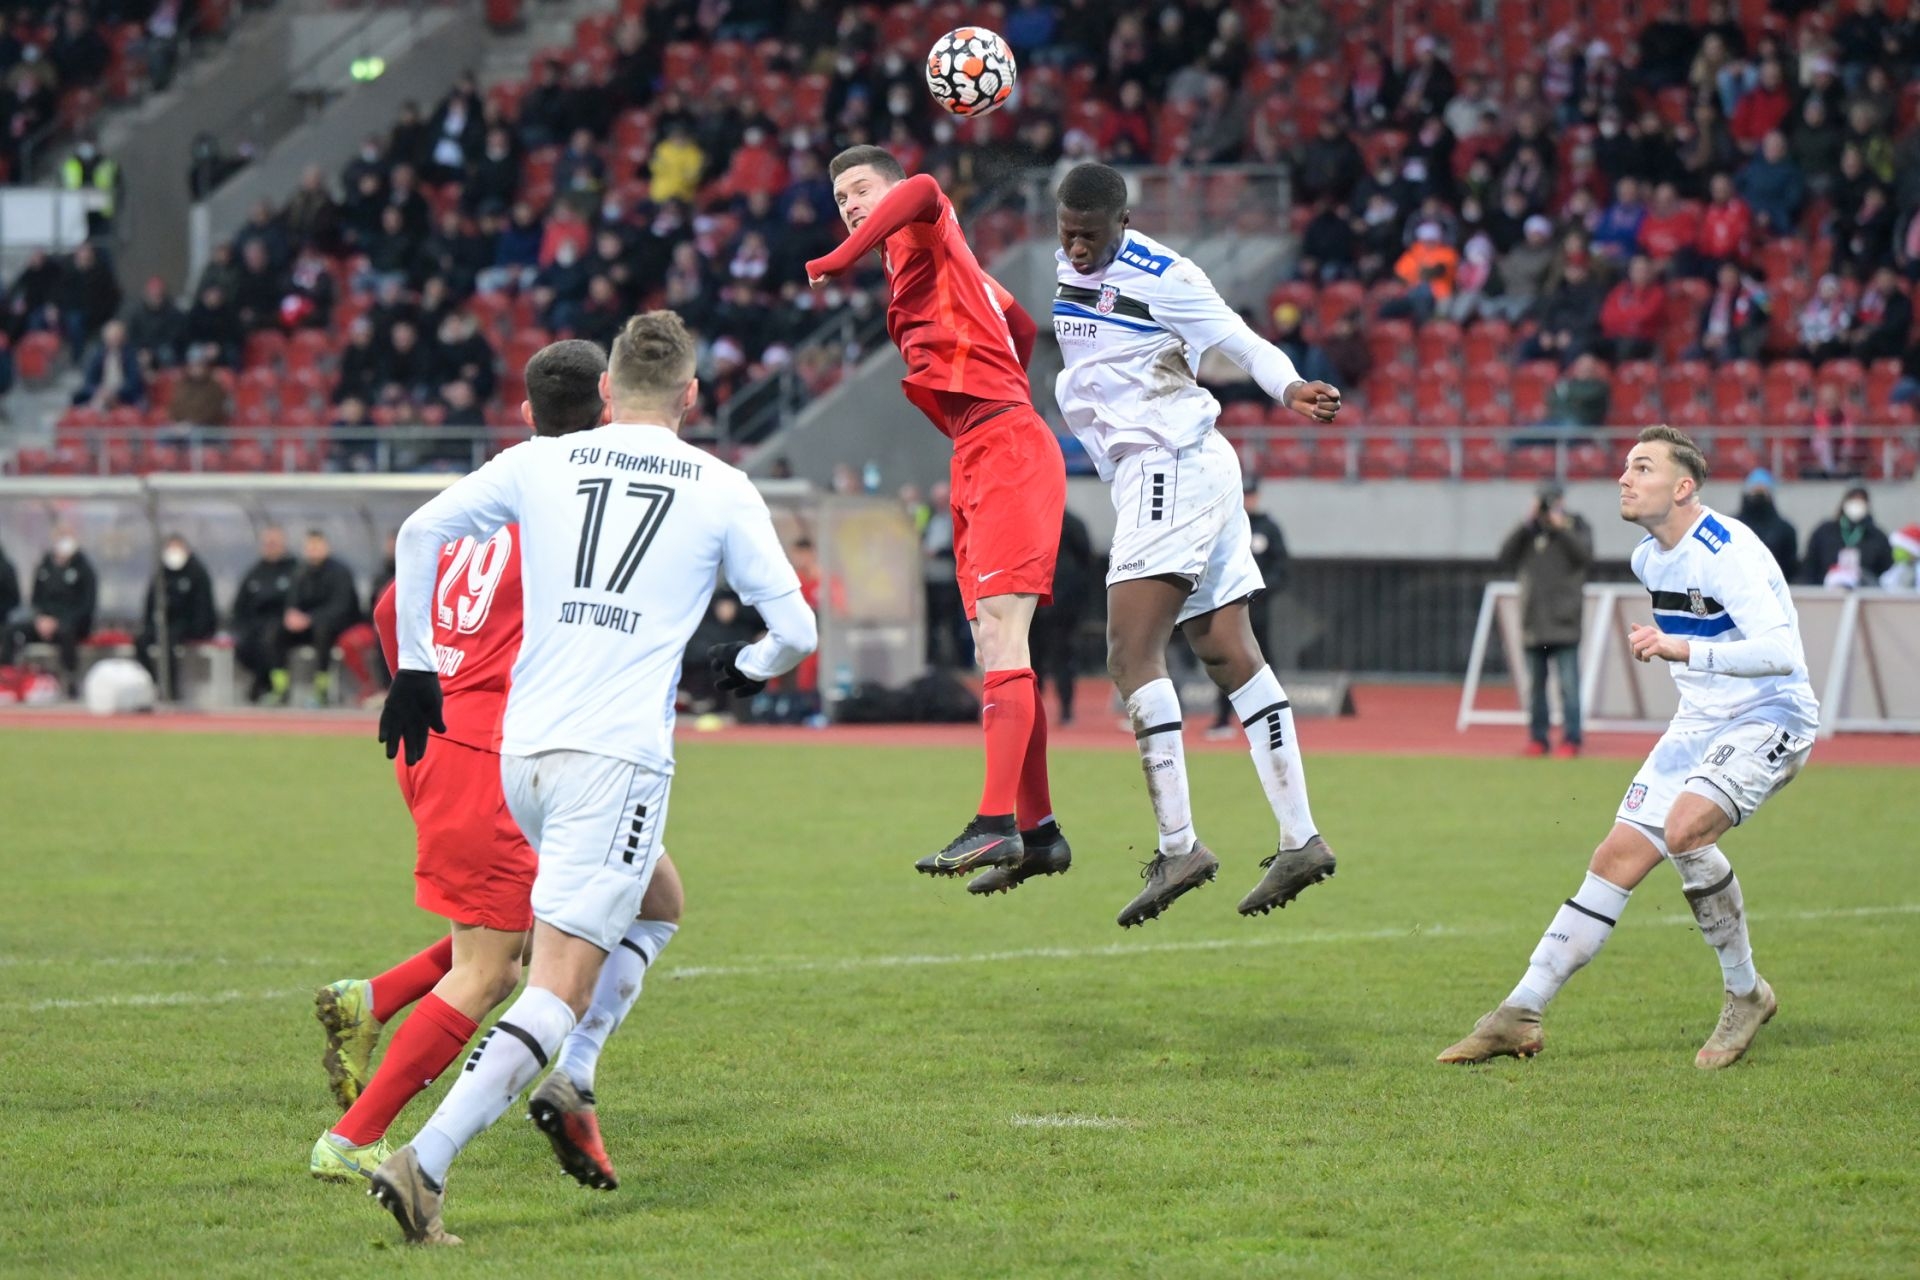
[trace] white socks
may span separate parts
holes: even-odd
[[[1280,847],[1284,850],[1297,849],[1318,833],[1309,808],[1303,767],[1290,705],[1271,667],[1264,667],[1229,698],[1246,732],[1256,770],[1280,828]]]
[[[1742,890],[1727,859],[1715,844],[1685,853],[1670,853],[1670,858],[1680,875],[1684,892],[1704,939],[1715,949],[1722,967],[1725,989],[1737,996],[1750,995],[1758,981],[1744,915]]]
[[[427,1177],[442,1186],[454,1156],[473,1138],[499,1119],[546,1065],[573,1027],[575,1019],[567,1003],[549,990],[529,986],[472,1051],[457,1081],[411,1144]]]
[[[619,945],[609,952],[603,964],[589,1008],[566,1038],[555,1066],[583,1091],[592,1092],[597,1062],[609,1036],[618,1029],[640,994],[646,969],[654,963],[677,931],[678,923],[638,920],[629,927]]]
[[[1540,1013],[1570,977],[1595,957],[1616,924],[1632,893],[1589,872],[1578,892],[1561,907],[1530,958],[1528,970],[1506,1002]]]
[[[1126,702],[1127,713],[1136,738],[1149,795],[1159,828],[1159,852],[1172,857],[1190,852],[1195,839],[1184,754],[1182,712],[1172,679],[1162,677],[1139,688]]]

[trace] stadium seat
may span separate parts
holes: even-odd
[[[1424,370],[1442,367],[1458,368],[1464,344],[1464,333],[1460,325],[1446,320],[1433,320],[1420,327],[1416,342],[1416,356],[1418,365]]]
[[[1331,436],[1317,438],[1311,445],[1311,462],[1309,474],[1316,478],[1329,479],[1343,479],[1348,477],[1350,464],[1349,447],[1345,441]]]
[[[1606,446],[1591,440],[1583,440],[1572,445],[1568,452],[1567,477],[1572,480],[1595,480],[1612,478],[1620,473],[1621,463]]]
[[[1490,437],[1478,436],[1466,438],[1463,448],[1462,474],[1469,479],[1494,479],[1503,477],[1507,471],[1507,451],[1498,441]]]
[[[1360,448],[1359,471],[1362,479],[1398,478],[1406,475],[1410,468],[1412,459],[1409,449],[1398,441],[1383,437],[1374,437],[1363,440]]]
[[[1434,436],[1422,436],[1413,442],[1408,471],[1410,477],[1418,479],[1442,479],[1452,477],[1455,469],[1453,445],[1446,439]]]
[[[1891,403],[1891,393],[1902,374],[1901,361],[1896,358],[1876,359],[1866,371],[1865,384],[1866,403],[1869,413],[1882,416]]]
[[[1553,361],[1528,361],[1513,372],[1510,397],[1513,421],[1524,424],[1541,422],[1546,414],[1547,399],[1559,375],[1559,370]]]
[[[22,337],[14,350],[15,369],[20,380],[29,386],[37,386],[49,380],[57,368],[61,350],[60,340],[56,335],[46,332],[33,332]]]

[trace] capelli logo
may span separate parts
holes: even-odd
[[[1116,566],[1116,570],[1120,572],[1133,572],[1141,570],[1145,567],[1145,563],[1144,559],[1136,559]]]

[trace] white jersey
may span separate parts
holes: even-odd
[[[720,571],[747,605],[758,605],[800,590],[763,499],[743,472],[685,443],[664,426],[616,424],[560,437],[534,438],[510,448],[427,503],[404,523],[396,553],[397,626],[401,668],[433,671],[431,601],[441,545],[518,522],[522,549],[524,628],[504,719],[501,753],[519,756],[564,749],[609,757],[664,774],[672,770],[673,706],[683,652],[708,605]]]
[[[1756,718],[1810,740],[1818,731],[1819,709],[1809,675],[1793,600],[1775,559],[1754,533],[1738,520],[1705,508],[1675,548],[1665,552],[1650,535],[1635,548],[1631,558],[1632,571],[1651,593],[1655,624],[1665,633],[1687,637],[1691,643],[1690,662],[1667,664],[1681,696],[1673,727],[1678,731]],[[1742,676],[1725,673],[1726,657],[1714,651],[1745,641],[1761,642],[1777,648],[1786,674]]]
[[[1113,479],[1115,456],[1139,447],[1161,446],[1175,452],[1201,442],[1213,428],[1221,407],[1195,380],[1204,352],[1239,334],[1252,335],[1244,320],[1221,298],[1204,272],[1194,263],[1144,235],[1129,230],[1112,262],[1098,273],[1082,274],[1057,250],[1057,285],[1051,315],[1065,365],[1056,382],[1056,398],[1066,423],[1093,460],[1103,480]]]

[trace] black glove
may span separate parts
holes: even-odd
[[[442,714],[442,692],[437,674],[429,671],[401,670],[394,674],[380,717],[379,739],[386,747],[387,758],[391,760],[405,747],[405,763],[410,766],[417,764],[425,754],[429,730],[445,734],[446,728]]]
[[[708,655],[709,666],[716,689],[732,696],[749,697],[759,694],[766,688],[767,680],[754,678],[742,673],[737,664],[738,655],[749,646],[744,642],[732,642],[710,647]]]

